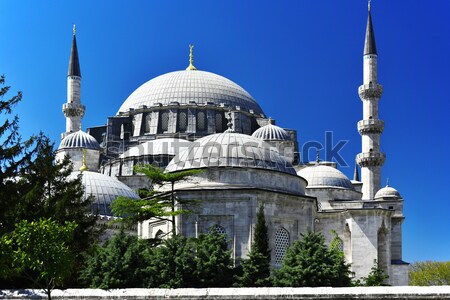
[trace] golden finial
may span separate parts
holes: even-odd
[[[88,171],[89,170],[87,166],[86,155],[87,152],[86,149],[83,149],[83,161],[82,161],[83,163],[79,170],[82,172],[84,171]]]
[[[73,35],[76,35],[76,24],[73,24]]]
[[[368,10],[370,13],[371,7],[371,0],[368,0]]]
[[[194,60],[193,57],[194,59],[193,51],[194,45],[190,44],[189,46],[190,50],[189,61],[189,66],[185,69],[188,70],[197,70],[193,64]]]

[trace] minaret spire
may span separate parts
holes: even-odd
[[[355,167],[354,172],[353,181],[358,181],[359,183],[360,179],[358,165],[359,164],[355,163]]]
[[[372,21],[370,9],[371,9],[371,4],[370,0],[369,0],[368,5],[368,14],[366,30],[365,42],[364,51],[364,55],[371,54],[377,54],[376,44],[375,42],[375,38]]]
[[[76,27],[77,26],[73,25],[73,34],[72,45],[68,68],[67,81],[67,102],[63,105],[62,110],[66,118],[66,131],[60,136],[63,138],[71,133],[76,131],[81,130],[81,119],[83,118],[85,111],[85,106],[81,104],[81,75],[78,52],[77,48],[76,33]]]
[[[378,103],[383,91],[382,86],[378,83],[377,60],[377,53],[371,15],[371,4],[369,0],[368,7],[368,15],[365,40],[363,60],[363,84],[358,88],[359,95],[363,103],[363,120],[358,122],[358,130],[362,137],[362,152],[358,154],[356,159],[358,164],[361,168],[361,175],[363,199],[368,200],[373,199],[376,193],[381,188],[381,168],[386,158],[385,154],[381,152],[380,137],[384,129],[384,122],[378,118]]]
[[[76,37],[76,26],[74,23],[73,28],[73,37],[71,53],[69,63],[68,72],[68,76],[76,76],[81,77],[81,73],[79,61],[77,46]]]
[[[189,66],[185,69],[188,70],[197,70],[195,66],[193,65],[194,61],[194,57],[193,52],[194,45],[190,44],[189,46],[190,50],[189,61]]]

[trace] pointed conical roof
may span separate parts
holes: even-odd
[[[78,52],[77,50],[76,35],[74,31],[73,38],[72,47],[71,52],[68,70],[68,76],[77,76],[81,77],[80,65],[79,63]]]
[[[360,179],[358,165],[356,162],[355,165],[354,174],[353,181],[360,181]]]
[[[369,9],[368,16],[366,30],[365,42],[364,51],[364,55],[371,54],[377,54],[375,39],[373,27],[372,22],[371,13]]]

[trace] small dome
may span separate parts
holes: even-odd
[[[61,149],[74,148],[83,148],[87,149],[100,150],[100,146],[96,139],[92,136],[87,133],[86,133],[81,130],[78,131],[70,134],[63,139],[60,144],[57,150]]]
[[[95,197],[92,207],[93,211],[97,211],[101,215],[112,215],[110,207],[111,202],[115,200],[118,196],[122,196],[134,199],[139,199],[139,196],[129,187],[117,179],[100,173],[89,171],[82,171],[82,181],[85,191],[85,199],[91,195]],[[72,172],[68,179],[76,178],[80,172]]]
[[[272,149],[268,143],[248,135],[232,132],[226,132],[222,133],[214,134],[196,140],[188,149],[175,156],[166,168],[166,171],[171,172],[189,169],[215,167],[234,167],[251,168],[272,170],[295,175],[295,171],[290,163],[280,156],[278,152]]]
[[[136,157],[149,155],[153,156],[162,155],[174,156],[183,150],[188,148],[193,142],[187,140],[175,138],[162,138],[143,143],[133,147],[128,150],[124,153],[120,155],[120,158],[132,157]]]
[[[353,184],[351,182],[342,172],[335,168],[330,166],[323,165],[317,164],[317,165],[306,167],[296,173],[308,181],[307,189],[308,188],[336,187],[354,190]]]
[[[269,141],[286,141],[290,140],[290,138],[288,134],[285,130],[280,127],[277,126],[270,123],[266,125],[257,129],[252,135],[254,137],[262,140]]]
[[[238,106],[245,111],[253,110],[257,114],[263,114],[262,109],[249,93],[235,83],[226,78],[216,74],[208,72],[196,70],[185,70],[166,73],[148,81],[135,90],[125,101],[120,108],[118,112],[128,112],[130,108],[137,109],[143,106],[168,105],[174,102],[181,104],[202,104],[207,102],[211,102],[218,106],[223,103],[227,106],[235,107]]]
[[[401,196],[399,192],[395,189],[391,187],[388,185],[385,186],[387,187],[382,188],[375,194],[374,198],[377,199],[387,198],[396,199],[401,198]]]

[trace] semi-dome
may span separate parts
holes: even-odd
[[[189,169],[216,167],[239,167],[272,170],[295,175],[295,171],[290,163],[285,160],[277,151],[273,150],[269,144],[263,141],[248,135],[232,132],[226,132],[222,133],[214,134],[196,140],[190,147],[174,157],[165,170],[171,172]]]
[[[80,130],[78,131],[70,134],[63,139],[60,144],[58,148],[58,150],[62,149],[73,148],[82,148],[87,149],[100,150],[100,146],[96,139],[92,136],[87,133]]]
[[[252,135],[254,137],[262,140],[269,141],[286,141],[290,140],[290,138],[287,132],[283,129],[282,128],[271,123],[268,124],[257,129]]]
[[[315,188],[334,187],[355,190],[351,182],[347,177],[347,176],[337,169],[331,166],[317,164],[312,166],[306,167],[297,172],[297,175],[307,180],[308,182],[307,188]]]
[[[82,171],[82,183],[84,187],[85,199],[91,195],[95,197],[92,207],[93,211],[97,211],[101,215],[112,215],[110,207],[111,202],[115,200],[117,197],[122,196],[134,199],[139,199],[139,196],[129,187],[117,179],[100,173],[89,171]],[[69,177],[69,179],[77,177],[80,173],[79,171],[72,173]]]
[[[388,198],[393,199],[397,199],[401,198],[401,196],[399,192],[395,189],[387,184],[387,185],[379,190],[378,191],[373,198],[378,199]]]
[[[183,150],[188,148],[193,142],[183,139],[175,138],[162,138],[143,143],[133,147],[128,150],[124,153],[120,155],[120,158],[135,157],[151,155],[154,156],[161,155],[165,155],[174,156]]]
[[[216,74],[204,71],[194,70],[184,70],[167,73],[157,77],[143,84],[132,93],[120,107],[118,112],[126,112],[132,109],[137,109],[143,106],[149,107],[153,106],[166,105],[176,102],[180,104],[201,104],[211,102],[218,106],[222,104],[233,107],[239,106],[241,110],[248,111],[252,110],[256,114],[263,114],[262,109],[249,93],[235,83],[226,78]]]

